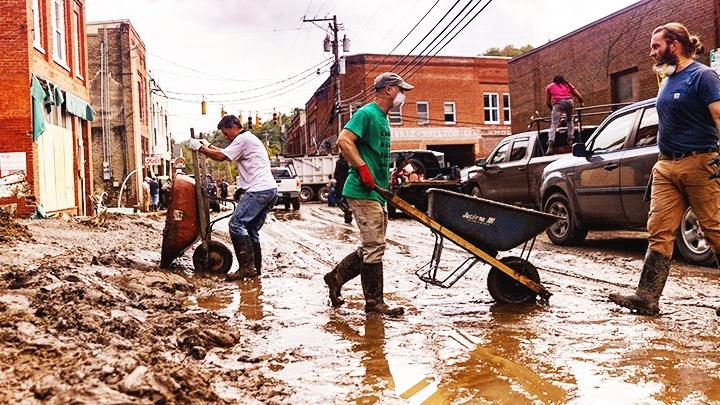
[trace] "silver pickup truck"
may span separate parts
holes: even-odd
[[[652,168],[657,161],[659,152],[657,145],[658,119],[654,98],[625,107],[609,116],[586,143],[578,143],[573,146],[573,154],[550,164],[544,170],[540,189],[543,211],[566,217],[546,232],[552,242],[561,245],[576,245],[582,243],[590,229],[632,229],[645,230],[649,211],[649,203],[644,198]],[[676,234],[677,249],[688,262],[705,266],[714,264],[714,259],[692,210],[688,209],[685,213]]]

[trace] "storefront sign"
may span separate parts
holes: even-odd
[[[20,171],[27,173],[26,156],[26,152],[12,152],[8,153],[0,153],[0,178]]]
[[[144,159],[144,166],[158,166],[162,165],[162,157],[158,155],[155,155],[151,156],[146,156]]]
[[[174,163],[176,169],[184,169],[185,167],[185,159],[181,157],[177,157],[179,158],[176,158]]]

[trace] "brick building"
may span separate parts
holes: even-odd
[[[104,191],[108,193],[111,205],[116,205],[122,188],[122,198],[121,205],[129,207],[141,205],[143,178],[151,173],[148,167],[144,167],[144,157],[149,156],[151,151],[150,126],[151,119],[149,99],[149,82],[146,64],[146,46],[128,19],[114,21],[92,22],[87,24],[88,60],[88,68],[90,83],[91,104],[99,115],[93,123],[92,130],[95,184],[98,191]],[[129,178],[123,188],[125,178]]]
[[[169,99],[154,79],[150,78],[150,92],[149,96],[150,106],[150,154],[159,158],[161,164],[148,167],[157,176],[172,176],[173,170],[173,161],[172,146],[174,142],[171,134],[169,130]]]
[[[294,115],[289,127],[288,128],[286,137],[287,141],[284,154],[293,155],[303,155],[308,153],[307,146],[308,144],[306,126],[306,111],[299,111]]]
[[[475,158],[485,155],[505,136],[510,134],[511,115],[507,68],[507,58],[491,57],[435,57],[410,77],[408,73],[400,73],[416,88],[408,93],[404,106],[390,112],[392,149],[430,149],[446,153],[446,162],[463,166],[472,164]],[[380,73],[391,70],[403,57],[395,55],[360,54],[344,58],[344,74],[340,74],[341,114],[342,126],[349,120],[350,113],[366,103],[372,101],[372,87],[374,79]],[[335,97],[333,78],[329,78],[315,93],[306,106],[307,120],[306,125],[309,143],[306,149],[309,153],[335,151],[339,124],[335,121],[333,108]],[[406,59],[400,66],[406,66],[411,60]]]
[[[674,21],[684,23],[692,34],[699,35],[707,51],[697,59],[700,63],[709,64],[709,50],[720,47],[720,0],[697,0],[690,2],[680,2],[668,0],[642,0],[628,7],[510,60],[508,64],[511,93],[513,97],[513,132],[525,130],[532,114],[537,110],[545,116],[549,116],[545,101],[545,86],[551,82],[554,75],[562,74],[575,85],[584,97],[586,105],[599,105],[612,103],[638,101],[656,96],[658,88],[657,79],[651,68],[653,63],[649,55],[650,38],[653,29],[662,24]]]
[[[0,3],[0,33],[0,64],[3,68],[4,85],[0,101],[0,177],[19,171],[23,171],[29,186],[29,195],[19,198],[15,196],[0,199],[0,206],[16,212],[18,216],[25,217],[35,212],[35,204],[42,203],[46,211],[59,211],[82,215],[91,211],[88,196],[93,190],[89,130],[89,123],[95,115],[88,103],[89,97],[87,84],[85,31],[84,27],[85,13],[83,0],[10,0]]]

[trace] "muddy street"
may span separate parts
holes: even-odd
[[[0,369],[1,403],[112,403],[313,403],[451,404],[470,403],[523,404],[695,404],[720,403],[720,324],[714,310],[720,305],[720,274],[717,269],[695,267],[676,260],[661,302],[661,317],[638,317],[616,307],[605,298],[612,292],[631,292],[636,285],[646,245],[643,233],[592,233],[583,247],[557,247],[541,236],[529,261],[538,268],[543,285],[553,294],[548,304],[516,306],[494,304],[486,286],[488,266],[475,266],[450,290],[424,285],[413,272],[430,260],[434,239],[430,231],[412,219],[400,218],[390,220],[385,265],[386,299],[407,309],[398,319],[365,314],[359,277],[342,290],[347,305],[331,308],[322,276],[360,243],[356,226],[344,224],[339,209],[308,203],[298,211],[273,210],[261,233],[265,265],[260,279],[227,283],[218,278],[193,273],[190,253],[177,260],[173,271],[156,271],[164,218],[116,219],[98,227],[61,220],[24,221],[34,238],[1,245],[2,283],[0,290],[0,339],[5,363]],[[455,268],[469,256],[448,241],[443,254],[443,266]],[[222,221],[214,238],[230,244]],[[500,256],[519,256],[520,251],[500,252]]]

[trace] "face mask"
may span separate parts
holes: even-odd
[[[393,101],[393,108],[397,108],[403,105],[405,101],[405,94],[402,92],[398,92]]]

